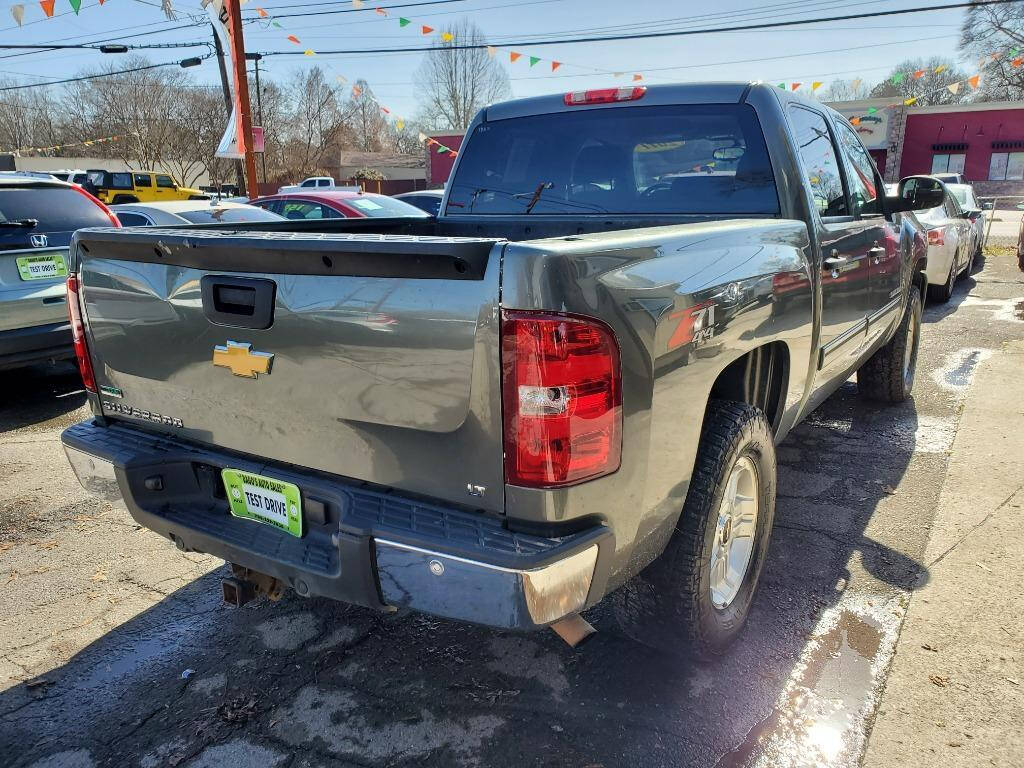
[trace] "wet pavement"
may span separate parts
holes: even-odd
[[[0,387],[18,395],[0,405],[0,725],[0,765],[21,767],[158,766],[655,766],[857,766],[911,593],[930,578],[921,561],[963,402],[978,364],[1006,339],[1024,337],[1024,284],[1007,256],[960,283],[950,304],[927,307],[913,401],[890,409],[862,403],[848,383],[779,446],[779,500],[772,546],[748,628],[730,655],[710,665],[651,652],[624,637],[604,603],[587,615],[600,632],[582,651],[572,651],[552,633],[513,635],[412,614],[382,615],[325,601],[288,596],[276,604],[260,600],[235,611],[221,606],[219,583],[225,572],[216,560],[180,553],[118,512],[87,498],[71,480],[55,437],[63,426],[82,416],[74,375],[44,370],[2,375]]]

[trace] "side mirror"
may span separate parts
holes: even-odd
[[[943,205],[946,193],[944,184],[935,178],[927,176],[912,176],[902,179],[899,183],[896,196],[888,198],[889,210],[899,212],[925,210]]]

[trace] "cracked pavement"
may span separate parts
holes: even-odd
[[[587,614],[600,632],[583,650],[573,652],[551,632],[518,636],[409,613],[385,614],[290,594],[276,604],[260,600],[233,611],[220,603],[220,582],[227,570],[214,558],[179,552],[163,539],[135,525],[126,512],[88,497],[76,482],[59,446],[59,431],[87,415],[76,374],[67,366],[0,373],[0,520],[0,765],[21,768],[268,766],[283,768],[411,766],[843,766],[859,764],[911,594],[929,582],[929,567],[923,561],[962,405],[971,392],[974,368],[1005,341],[1024,337],[1024,284],[1008,253],[960,283],[950,304],[926,308],[914,401],[889,409],[861,403],[851,382],[832,397],[779,446],[780,484],[773,544],[748,629],[729,656],[711,665],[653,653],[624,637],[606,603]]]

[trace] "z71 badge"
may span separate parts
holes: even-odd
[[[102,403],[104,410],[116,414],[179,428],[184,427],[181,419],[168,416],[153,412],[142,410],[134,407],[112,402],[104,399]]]
[[[669,351],[691,342],[696,346],[713,338],[715,333],[715,304],[709,300],[670,314],[669,318],[679,321],[667,345]]]

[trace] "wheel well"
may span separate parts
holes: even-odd
[[[783,342],[773,342],[751,350],[731,363],[721,372],[712,387],[710,397],[745,402],[762,410],[774,430],[778,428],[785,402],[785,393],[789,372],[789,350]]]
[[[922,270],[920,270],[915,272],[912,278],[912,284],[919,292],[921,296],[922,305],[924,307],[927,293],[927,287],[928,283],[926,273]]]

